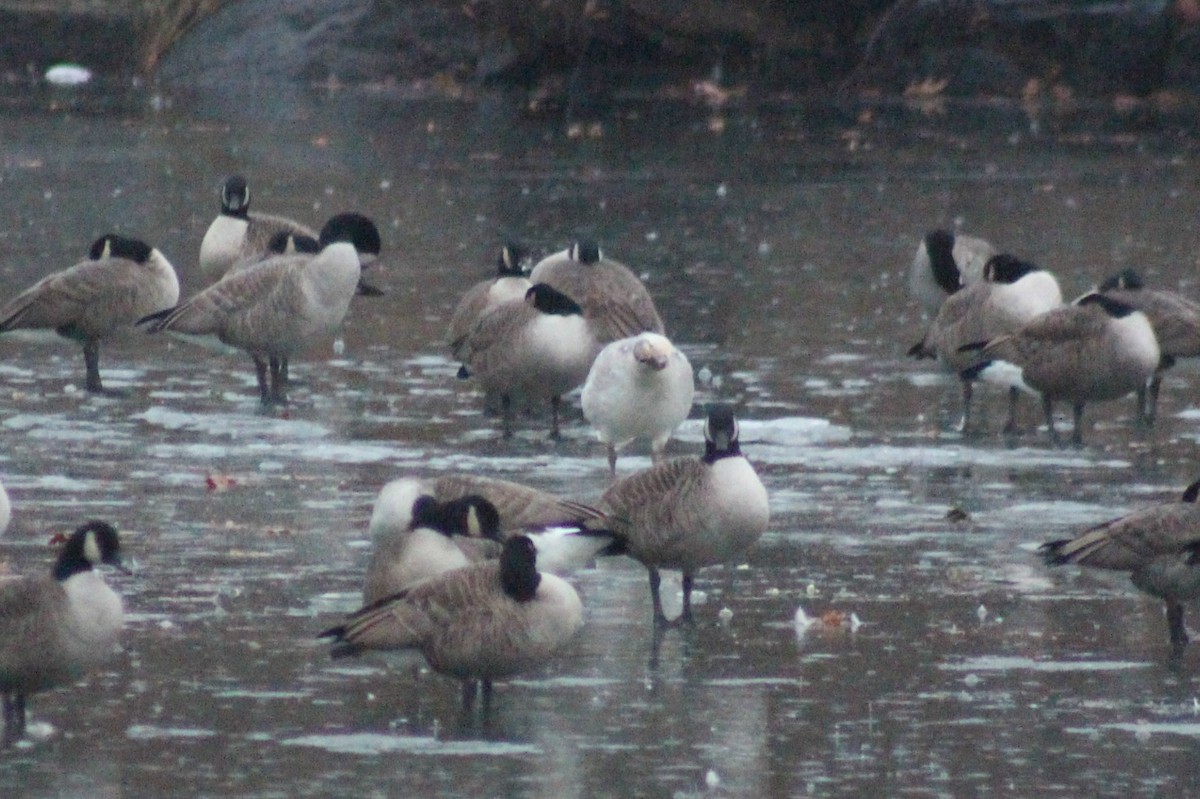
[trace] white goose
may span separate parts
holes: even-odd
[[[659,462],[669,437],[690,412],[694,394],[693,370],[686,356],[663,335],[648,332],[610,343],[602,350],[593,363],[582,391],[581,399],[584,416],[594,427],[600,440],[606,444],[610,473],[615,476],[618,449],[638,438],[650,439],[653,462]]]

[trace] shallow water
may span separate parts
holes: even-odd
[[[0,794],[36,797],[282,796],[1188,796],[1200,747],[1199,653],[1169,662],[1161,609],[1117,578],[1042,567],[1036,544],[1179,492],[1195,477],[1198,370],[1186,364],[1167,377],[1157,429],[1134,431],[1131,399],[1093,408],[1085,449],[1048,449],[1032,403],[1023,409],[1030,432],[1015,442],[957,434],[958,391],[950,380],[902,356],[921,329],[902,274],[923,231],[952,221],[1056,270],[1069,297],[1127,264],[1159,283],[1196,295],[1197,140],[1165,123],[1143,127],[1065,116],[1036,122],[1017,110],[976,109],[970,122],[908,111],[774,105],[729,110],[718,134],[708,109],[684,100],[630,100],[613,108],[598,138],[572,139],[557,113],[520,113],[504,98],[411,101],[349,91],[256,98],[280,124],[266,127],[233,97],[108,92],[10,97],[4,102],[0,282],[7,294],[79,259],[95,236],[115,228],[154,242],[179,268],[186,292],[197,287],[196,254],[227,172],[249,175],[257,208],[315,222],[352,207],[383,222],[386,250],[376,278],[389,295],[355,302],[340,353],[326,346],[293,361],[293,404],[285,414],[260,414],[249,359],[166,338],[129,337],[103,349],[102,376],[123,398],[85,396],[78,348],[16,336],[0,338],[0,472],[15,504],[0,555],[21,572],[45,568],[48,537],[94,515],[117,521],[139,566],[136,577],[113,575],[131,614],[122,654],[80,684],[33,699],[36,739],[0,755]],[[672,336],[711,376],[697,396],[737,402],[745,447],[772,495],[772,528],[742,563],[701,572],[698,626],[654,640],[644,568],[610,560],[573,578],[586,604],[586,628],[546,669],[502,685],[490,713],[463,714],[456,685],[398,658],[332,662],[314,635],[355,605],[367,552],[366,523],[376,491],[393,476],[468,471],[516,479],[588,502],[607,487],[607,465],[573,401],[560,443],[534,418],[504,442],[441,341],[457,293],[486,274],[504,236],[556,251],[583,233],[644,274]],[[683,427],[670,452],[694,453],[702,440],[697,418]],[[982,389],[990,430],[1000,425],[1002,397]],[[649,464],[641,450],[621,458],[623,473]],[[796,609],[825,621],[797,629]]]

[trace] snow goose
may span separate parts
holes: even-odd
[[[584,416],[594,427],[600,440],[606,444],[610,473],[615,476],[618,449],[638,438],[650,439],[653,462],[659,462],[669,437],[690,412],[694,394],[693,370],[686,356],[665,337],[656,333],[646,332],[633,337],[619,340],[605,346],[593,363],[582,391],[581,399]]]

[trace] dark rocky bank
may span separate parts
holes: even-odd
[[[103,75],[153,77],[169,84],[214,84],[243,81],[393,85],[471,86],[483,81],[546,90],[672,86],[684,80],[720,75],[725,84],[799,95],[839,90],[884,95],[912,94],[1020,96],[1053,86],[1080,96],[1147,95],[1165,90],[1200,95],[1200,0],[802,0],[544,0],[298,0],[284,4],[266,0],[196,0],[150,14],[137,1],[0,2],[0,70],[12,79],[43,72],[53,62],[76,61]]]

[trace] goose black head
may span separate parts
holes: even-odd
[[[539,311],[546,314],[563,316],[582,315],[582,308],[573,299],[549,285],[544,283],[537,283],[527,290],[525,297],[526,302],[531,304]]]
[[[519,535],[506,539],[500,557],[500,577],[502,588],[507,595],[518,602],[527,602],[534,598],[542,577],[536,570],[536,548],[530,537]]]
[[[984,279],[993,283],[1013,284],[1027,275],[1040,270],[1038,266],[1030,262],[1022,260],[1010,254],[1002,253],[991,257],[985,265],[984,270]]]
[[[224,181],[221,192],[221,213],[227,215],[243,218],[248,218],[250,203],[250,190],[244,177],[240,175],[231,175]]]
[[[152,249],[149,245],[140,240],[109,233],[97,239],[91,246],[89,250],[89,260],[101,260],[107,258],[119,258],[133,261],[143,265],[150,257]]]
[[[329,219],[320,231],[319,242],[322,248],[335,241],[343,241],[351,243],[359,253],[360,259],[365,265],[378,256],[381,250],[381,239],[377,226],[364,215],[352,212],[345,212],[337,215]]]
[[[1181,500],[1182,502],[1191,503],[1195,503],[1200,495],[1200,480],[1198,480],[1189,485],[1183,494]]]
[[[1118,319],[1126,317],[1138,310],[1129,304],[1097,292],[1091,292],[1077,299],[1075,304],[1082,307],[1094,305],[1098,307],[1110,317]]]
[[[953,233],[944,229],[939,229],[927,233],[924,239],[926,250],[929,257],[932,274],[939,287],[948,295],[957,292],[962,286],[960,270],[953,256],[953,250],[955,239]]]
[[[413,530],[420,528],[442,529],[443,507],[434,497],[427,495],[420,495],[413,502],[411,510],[411,518],[408,529]]]
[[[740,455],[739,436],[739,427],[732,406],[725,404],[713,404],[709,409],[704,429],[706,448],[703,460],[710,464],[722,458]]]
[[[586,239],[581,239],[572,244],[569,252],[569,256],[572,260],[588,265],[596,263],[603,257],[598,243],[592,240]]]
[[[500,515],[494,504],[481,495],[467,495],[443,504],[443,522],[447,533],[500,541]]]
[[[1142,278],[1133,268],[1126,268],[1109,277],[1103,282],[1099,286],[1097,290],[1103,292],[1121,289],[1128,290],[1140,290],[1146,287]]]
[[[274,254],[291,254],[295,253],[306,254],[317,254],[320,250],[320,245],[318,241],[310,236],[283,231],[279,231],[272,236],[267,245],[267,250]]]
[[[76,530],[67,538],[54,568],[54,577],[58,580],[64,580],[75,574],[91,570],[95,565],[105,564],[123,568],[121,559],[118,533],[112,525],[102,521],[91,520]]]
[[[511,242],[506,242],[501,248],[497,264],[497,277],[521,277],[525,275],[525,261],[527,254],[525,250],[521,245]]]

